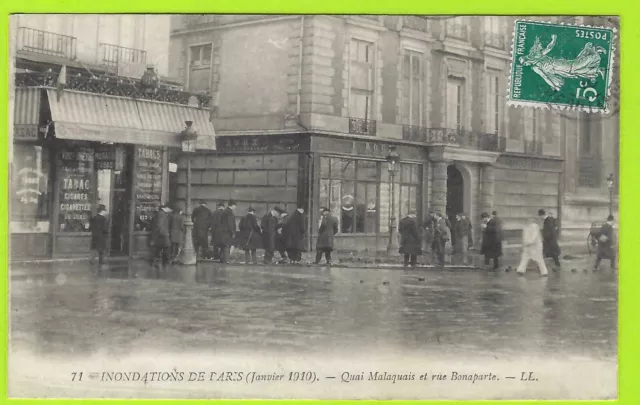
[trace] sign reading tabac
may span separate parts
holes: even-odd
[[[561,24],[523,20],[515,20],[508,98],[508,105],[579,110],[583,111],[608,113],[614,50],[615,30],[611,28]]]

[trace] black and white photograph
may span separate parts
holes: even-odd
[[[13,14],[9,23],[9,298],[8,397],[13,398],[489,400],[609,400],[618,398],[619,93],[619,16],[137,14]]]

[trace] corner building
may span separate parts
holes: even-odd
[[[341,223],[335,247],[344,251],[383,250],[388,242],[391,197],[394,201],[398,220],[415,208],[422,219],[428,209],[439,210],[451,217],[464,210],[478,230],[481,212],[497,210],[503,220],[508,243],[519,243],[520,227],[542,207],[559,218],[565,240],[574,237],[583,244],[591,220],[602,220],[608,209],[607,173],[617,173],[617,116],[594,123],[587,114],[572,114],[549,110],[507,108],[506,101],[514,17],[331,16],[191,15],[172,16],[169,72],[191,91],[213,96],[218,151],[200,153],[194,160],[193,198],[213,203],[231,198],[237,200],[239,217],[251,205],[261,217],[270,205],[279,204],[291,212],[298,203],[308,210],[311,241],[317,232],[319,206],[328,206]],[[394,197],[391,193],[385,157],[391,146],[395,146],[401,158]],[[179,170],[173,199],[185,198],[185,173]]]

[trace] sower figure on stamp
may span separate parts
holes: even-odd
[[[275,250],[276,238],[276,228],[278,224],[278,219],[282,211],[279,207],[275,206],[261,218],[262,240],[262,244],[265,251],[263,260],[265,264],[270,264],[272,263]]]
[[[327,265],[331,265],[331,253],[334,247],[334,235],[339,231],[338,222],[331,214],[330,210],[327,208],[321,208],[322,214],[319,226],[316,247],[316,255],[315,264],[320,264],[323,254],[325,257]]]
[[[208,236],[211,223],[211,213],[205,201],[202,200],[198,203],[201,204],[192,211],[193,231],[193,243],[197,258],[203,258],[205,255],[209,245]]]
[[[244,251],[246,264],[252,263],[257,265],[257,250],[260,246],[262,233],[255,214],[255,210],[251,207],[249,207],[245,216],[239,222],[236,246]]]
[[[221,202],[217,204],[217,208],[211,215],[211,241],[212,251],[211,258],[215,260],[219,260],[223,237],[221,232],[222,228],[222,218],[225,208],[226,208],[224,203]]]
[[[544,261],[543,254],[543,244],[540,229],[535,219],[531,218],[523,228],[522,233],[522,247],[521,260],[516,271],[519,275],[523,275],[526,271],[529,261],[532,260],[536,262],[543,277],[548,275],[548,270]]]
[[[172,246],[171,253],[172,257],[172,261],[176,261],[179,257],[184,239],[184,220],[182,207],[178,204],[176,204],[175,208],[170,216],[170,235]]]
[[[556,267],[560,267],[561,265],[559,258],[561,252],[557,238],[557,227],[555,219],[546,213],[545,209],[540,209],[538,212],[539,217],[543,220],[542,239],[543,237],[543,256],[552,258]]]
[[[615,232],[613,226],[614,216],[609,215],[606,223],[601,226],[597,236],[598,241],[597,254],[594,270],[598,270],[600,264],[603,259],[609,259],[611,268],[616,270],[617,266],[616,259],[617,257],[616,252],[617,244]]]
[[[306,221],[304,215],[304,209],[300,204],[297,209],[292,214],[288,220],[284,233],[286,238],[285,242],[287,253],[292,264],[300,264],[302,257],[302,253],[306,248]]]
[[[91,220],[90,228],[91,230],[91,249],[96,251],[98,258],[98,262],[101,266],[104,262],[105,252],[107,248],[107,242],[109,230],[108,229],[107,211],[105,205],[100,204],[97,209],[97,213]],[[95,257],[90,260],[93,264]]]
[[[485,212],[480,215],[483,221],[483,234],[480,254],[484,255],[484,262],[485,266],[489,265],[491,260],[493,260],[493,269],[496,270],[499,268],[499,259],[502,255],[502,238],[501,225],[498,219],[489,215],[489,214]]]
[[[404,255],[404,267],[408,267],[410,262],[412,268],[417,266],[417,256],[422,254],[422,247],[421,249],[422,242],[419,227],[416,218],[417,215],[416,210],[410,210],[409,214],[398,223],[398,231],[400,235],[400,246],[399,253]]]

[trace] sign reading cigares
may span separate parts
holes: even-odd
[[[88,232],[93,206],[95,188],[94,183],[94,150],[90,148],[72,146],[60,151],[59,158],[60,163],[59,208],[59,232]]]
[[[151,220],[162,198],[163,171],[163,152],[161,148],[141,147],[136,147],[135,193],[135,229],[149,231],[151,228]]]

